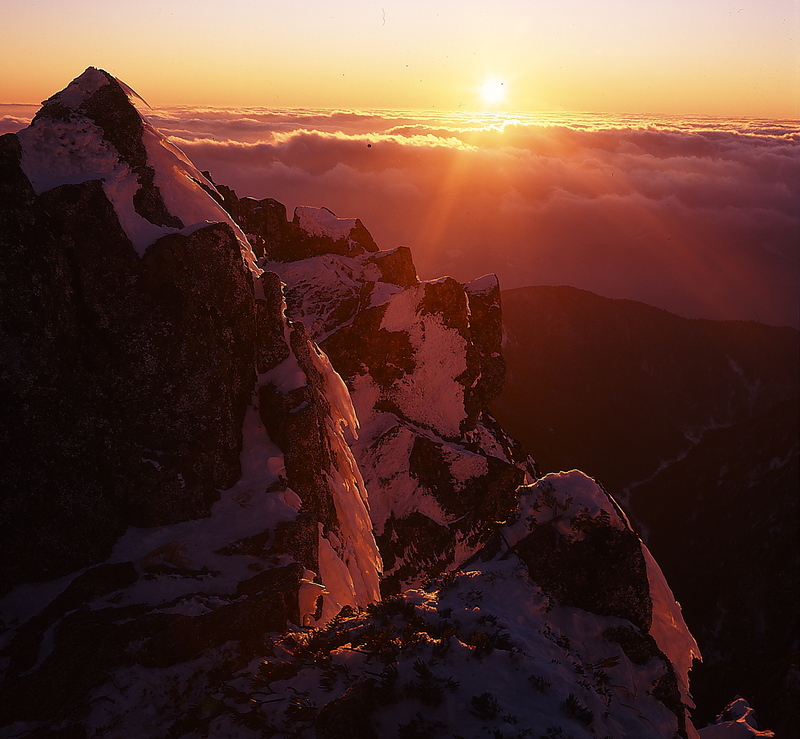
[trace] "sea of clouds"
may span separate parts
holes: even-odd
[[[462,113],[425,113],[196,108],[141,109],[150,120],[218,182],[232,187],[240,196],[272,197],[286,204],[290,217],[295,205],[326,206],[341,217],[360,217],[382,249],[404,244],[412,248],[421,279],[450,275],[463,282],[493,271],[504,289],[530,285],[573,285],[610,297],[636,299],[690,317],[754,320],[797,327],[800,286],[800,130],[796,121],[742,120],[577,114],[481,115]],[[24,112],[0,108],[0,133],[26,125]]]

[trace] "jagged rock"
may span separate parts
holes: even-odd
[[[223,200],[226,208],[242,227],[259,255],[278,262],[295,260],[327,254],[354,256],[365,252],[377,252],[378,248],[367,230],[359,219],[338,218],[327,208],[310,208],[302,206],[295,209],[292,221],[287,221],[285,206],[272,198],[257,200],[250,198],[238,198],[231,188],[222,186]],[[399,264],[394,268],[403,271],[403,267]],[[400,260],[405,261],[401,255]]]
[[[502,330],[497,279],[489,275],[464,287],[449,277],[420,283],[408,248],[376,252],[372,240],[359,237],[355,219],[337,219],[326,209],[299,208],[291,223],[282,222],[278,209],[268,202],[269,219],[259,216],[261,207],[226,190],[226,197],[252,242],[265,245],[265,267],[278,273],[284,282],[288,317],[303,324],[310,337],[318,341],[349,388],[361,423],[360,438],[351,445],[370,494],[371,513],[386,567],[382,586],[385,592],[396,592],[403,584],[418,582],[445,567],[455,567],[489,540],[493,527],[513,512],[516,487],[535,473],[533,462],[510,440],[488,414],[486,406],[502,386],[504,365],[500,350]],[[301,445],[314,436],[306,430],[294,436]],[[345,249],[341,239],[351,227]],[[274,401],[264,397],[265,408]]]
[[[266,383],[259,388],[259,400],[261,419],[271,438],[284,453],[287,481],[303,502],[304,509],[308,511],[329,530],[337,530],[338,522],[334,501],[326,479],[326,472],[335,466],[334,453],[326,424],[331,412],[330,405],[323,392],[321,376],[315,370],[310,354],[314,350],[301,324],[294,324],[290,333],[293,353],[304,384],[284,392],[278,384]],[[309,373],[314,379],[307,380]]]
[[[290,351],[284,337],[285,326],[282,317],[284,302],[280,279],[275,273],[265,272],[260,278],[264,298],[256,301],[256,368],[258,373],[264,373],[272,369],[289,357]]]
[[[632,531],[615,529],[596,519],[588,519],[583,525],[584,539],[573,542],[564,541],[556,530],[548,526],[538,527],[515,547],[517,552],[528,568],[534,581],[564,604],[579,607],[594,613],[625,618],[644,630],[648,631],[653,617],[645,564],[638,538]]]
[[[469,417],[477,417],[477,413],[487,408],[502,390],[505,380],[506,366],[502,351],[502,337],[503,331],[500,286],[495,275],[488,275],[465,285],[465,289],[469,302],[471,334],[472,342],[477,351],[479,367],[478,381],[468,389],[465,402]]]
[[[288,326],[291,355],[264,376],[258,393],[261,419],[271,438],[283,453],[287,483],[302,502],[301,514],[308,516],[282,528],[278,544],[282,551],[296,552],[301,561],[308,562],[315,551],[318,557],[316,570],[329,590],[323,617],[329,620],[343,605],[364,605],[378,597],[378,573],[380,562],[366,506],[367,493],[344,437],[345,426],[355,431],[356,423],[349,396],[341,379],[332,369],[327,358],[309,338],[300,322]],[[314,526],[319,526],[317,549],[310,541]],[[290,531],[301,535],[295,543],[286,540]]]
[[[601,486],[580,472],[574,471],[547,475],[534,484],[522,489],[516,519],[501,531],[503,546],[490,548],[483,555],[484,559],[506,558],[513,554],[525,563],[530,579],[562,606],[571,606],[593,614],[620,619],[623,625],[607,628],[602,638],[619,645],[631,663],[652,669],[648,692],[676,716],[678,736],[687,737],[692,725],[687,720],[687,707],[693,706],[689,692],[688,674],[693,658],[700,654],[658,567],[630,526],[622,510]]]
[[[419,282],[411,251],[408,247],[400,246],[393,249],[378,252],[373,256],[371,261],[377,266],[380,272],[381,282],[397,285],[403,287],[410,287],[415,285]]]
[[[563,603],[596,613],[626,619],[645,632],[649,631],[653,622],[650,577],[641,543],[619,506],[597,482],[578,470],[546,475],[531,485],[522,487],[516,514],[508,529],[506,542],[525,563],[534,580]]]
[[[379,559],[364,502],[367,495],[343,435],[352,411],[345,386],[301,327],[286,324],[280,277],[259,271],[243,233],[218,206],[225,198],[185,160],[167,177],[161,165],[177,156],[131,105],[125,88],[107,73],[91,69],[48,103],[28,130],[0,139],[0,280],[2,284],[2,397],[18,426],[3,428],[2,567],[4,591],[23,581],[67,576],[32,589],[38,595],[28,604],[23,587],[7,595],[9,641],[3,644],[2,721],[63,723],[79,733],[91,689],[136,670],[182,670],[227,651],[230,660],[245,660],[264,644],[264,634],[310,620],[329,621],[345,603],[363,606],[378,597]],[[257,382],[266,408],[273,381],[283,390],[287,367],[292,391],[309,399],[310,412],[264,415],[276,441],[293,441],[286,459],[259,419]],[[209,680],[213,670],[198,669],[198,681]],[[117,188],[134,171],[136,182]],[[48,156],[60,164],[48,170]]]
[[[9,515],[2,570],[15,578],[65,576],[15,588],[3,598],[1,718],[9,735],[138,736],[232,736],[287,734],[324,737],[496,733],[517,724],[520,734],[574,731],[649,737],[685,735],[686,676],[694,645],[659,570],[608,495],[578,472],[515,491],[537,473],[532,461],[486,411],[503,380],[499,290],[491,276],[464,286],[449,278],[420,283],[407,248],[380,252],[358,219],[339,219],[325,209],[298,208],[291,223],[275,201],[243,201],[193,168],[129,105],[129,90],[107,73],[91,69],[50,100],[30,129],[0,141],[0,255],[8,312],[3,314],[4,394],[22,429],[0,437],[10,463],[2,512]],[[375,533],[388,558],[383,587],[404,594],[378,604],[381,561]],[[549,530],[562,556],[548,563],[536,535]],[[586,572],[609,584],[602,596],[586,585]],[[20,564],[7,555],[15,549],[30,557]],[[249,240],[220,204],[242,221]],[[15,286],[10,269],[25,267]]]

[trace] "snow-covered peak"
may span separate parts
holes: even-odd
[[[699,735],[701,739],[750,739],[754,737],[762,737],[766,738],[775,736],[774,732],[768,730],[759,731],[754,711],[748,702],[741,697],[737,697],[716,719],[714,723],[700,730]]]
[[[132,101],[137,94],[106,71],[90,67],[63,90],[47,100],[29,127],[17,133],[22,147],[21,166],[37,194],[65,185],[100,180],[124,231],[140,256],[159,238],[170,233],[190,233],[208,222],[225,222],[231,227],[240,246],[243,258],[253,274],[260,274],[255,257],[245,235],[212,195],[216,189],[194,166],[180,149],[172,144],[137,110]]]
[[[111,83],[114,79],[109,73],[94,67],[88,67],[81,75],[76,78],[63,90],[49,98],[44,104],[53,103],[58,103],[71,110],[75,110],[100,88]]]

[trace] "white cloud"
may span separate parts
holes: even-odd
[[[174,108],[143,112],[219,182],[234,188],[240,196],[275,197],[291,210],[301,204],[327,206],[340,216],[361,218],[382,248],[411,245],[422,278],[450,274],[462,281],[493,271],[505,288],[537,284],[570,284],[611,297],[630,297],[691,317],[755,319],[770,323],[798,325],[797,296],[800,291],[800,134],[787,123],[773,121],[669,120],[656,123],[635,117],[539,115],[508,122],[494,115],[475,120],[457,114],[363,113],[348,111],[287,111]]]

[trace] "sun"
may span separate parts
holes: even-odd
[[[504,82],[495,78],[487,79],[481,86],[480,91],[481,97],[485,105],[495,105],[503,102],[506,97],[506,90]]]

